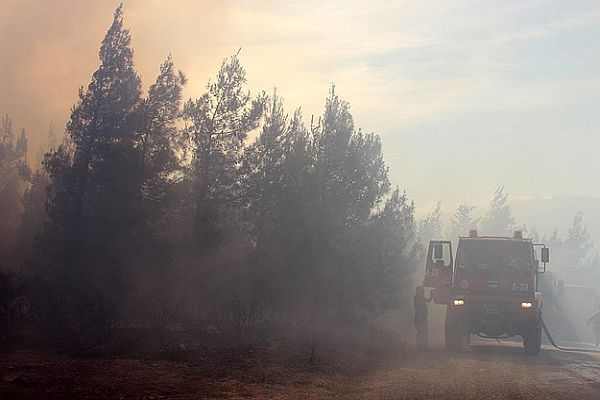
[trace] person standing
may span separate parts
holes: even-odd
[[[424,289],[421,285],[416,288],[416,293],[414,297],[414,302],[415,314],[414,321],[417,333],[416,334],[416,342],[418,350],[427,350],[428,346],[428,312],[427,303],[431,302],[431,298],[425,298]]]

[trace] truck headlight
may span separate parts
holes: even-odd
[[[522,302],[521,304],[521,308],[525,309],[529,309],[532,308],[532,303],[530,302]]]
[[[453,303],[455,307],[456,306],[463,306],[465,303],[463,299],[454,299]]]

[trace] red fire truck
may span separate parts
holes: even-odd
[[[543,244],[533,243],[531,239],[523,238],[522,231],[515,231],[513,237],[478,236],[477,230],[471,230],[468,237],[459,237],[456,257],[453,256],[451,241],[431,240],[428,250],[424,286],[432,288],[431,295],[435,303],[447,305],[445,324],[445,340],[447,349],[460,352],[469,341],[472,335],[495,339],[521,336],[526,353],[535,355],[540,353],[542,329],[541,325],[542,309],[542,298],[538,288],[538,275],[546,271],[546,264],[549,260],[549,249]],[[538,257],[538,249],[540,250],[541,266]]]

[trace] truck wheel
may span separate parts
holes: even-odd
[[[526,354],[533,355],[537,355],[541,352],[542,332],[541,324],[537,324],[532,326],[524,336],[524,345]]]
[[[451,313],[447,312],[445,322],[445,343],[447,351],[462,351],[465,338],[466,337],[465,332],[464,324],[461,318]]]

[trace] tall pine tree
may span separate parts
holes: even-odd
[[[199,248],[211,247],[219,243],[220,239],[237,202],[241,198],[240,165],[243,147],[248,134],[258,126],[263,111],[264,99],[261,95],[254,100],[245,87],[246,81],[246,74],[236,55],[225,60],[222,64],[215,81],[209,83],[206,91],[200,98],[186,102],[183,115],[190,124],[187,130],[194,148],[191,169],[189,175],[193,185],[191,205],[194,210],[195,229]]]
[[[183,136],[181,131],[177,126],[177,122],[182,115],[180,110],[182,90],[187,78],[181,72],[176,70],[171,56],[170,55],[160,67],[160,72],[155,82],[149,89],[148,97],[142,103],[140,113],[141,126],[139,126],[137,142],[140,161],[140,195],[148,207],[165,208],[171,194],[172,185],[181,179],[182,169],[181,154],[184,150]]]
[[[27,138],[24,130],[17,136],[13,130],[12,121],[9,116],[2,116],[0,123],[0,222],[0,260],[8,261],[11,257],[15,243],[16,233],[18,229],[19,217],[22,211],[20,198],[26,188],[26,184],[32,174],[26,162],[27,146]]]
[[[133,51],[130,45],[131,35],[123,25],[123,9],[120,5],[115,11],[113,21],[101,45],[99,54],[100,66],[86,89],[80,89],[79,100],[73,108],[66,130],[67,136],[63,144],[46,155],[44,166],[50,178],[49,195],[47,206],[49,221],[40,242],[42,251],[39,261],[60,283],[73,285],[83,292],[91,287],[110,297],[125,297],[127,268],[121,255],[128,250],[128,240],[135,231],[135,208],[137,196],[137,166],[139,158],[137,154],[136,111],[140,107],[141,89],[140,79],[133,66]]]

